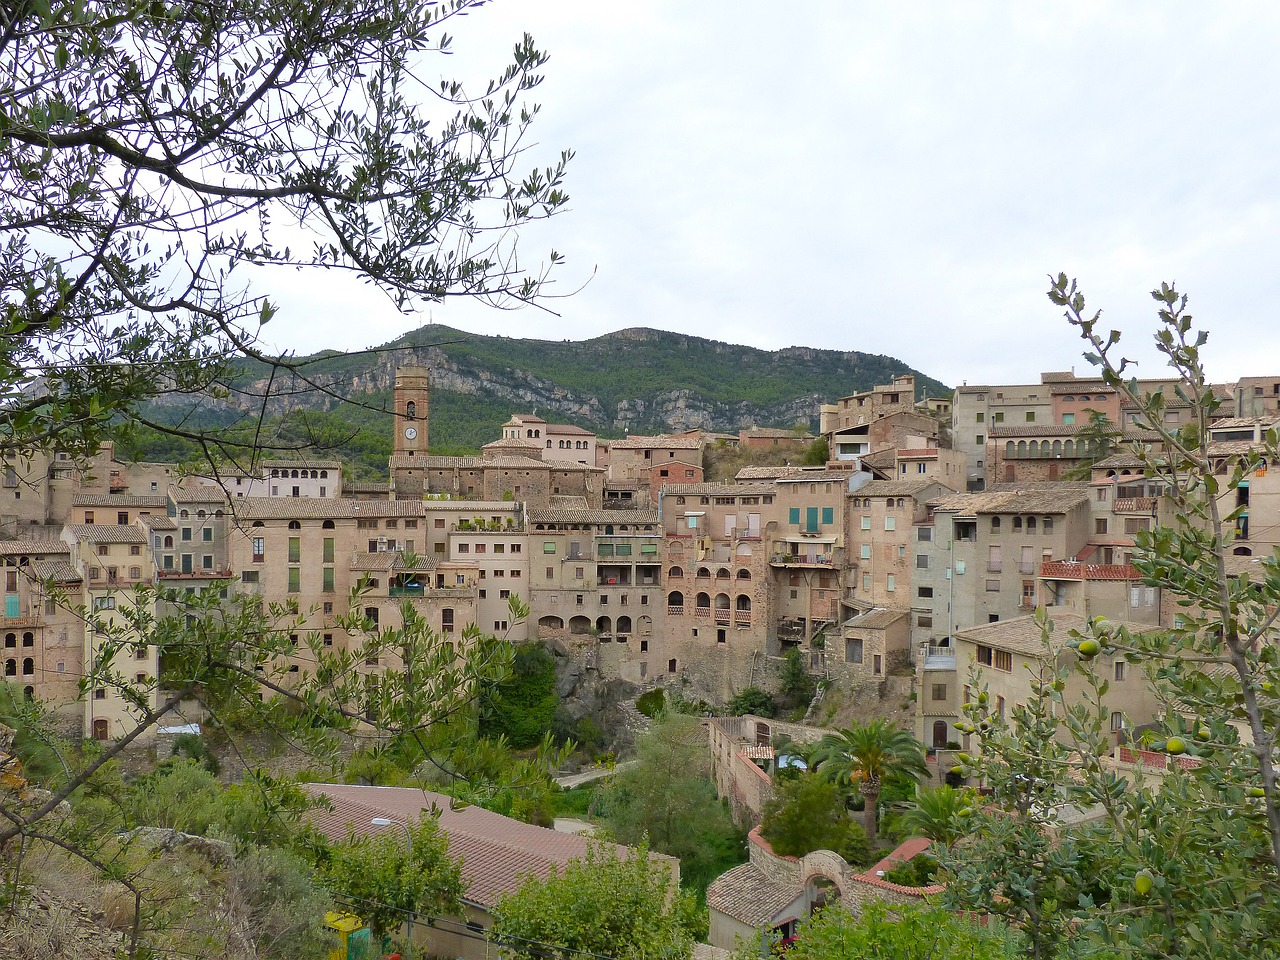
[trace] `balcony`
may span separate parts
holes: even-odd
[[[1116,514],[1139,513],[1146,515],[1154,515],[1158,498],[1152,497],[1119,497],[1113,501],[1112,512]]]
[[[711,615],[711,607],[694,607],[694,617],[702,619],[710,619]]]
[[[1092,564],[1075,561],[1044,561],[1040,567],[1040,577],[1047,580],[1086,581],[1141,581],[1141,575],[1132,564]]]
[[[673,606],[669,605],[667,609],[668,616],[683,616],[684,612],[684,606]]]
[[[734,611],[733,621],[736,626],[750,626],[752,621],[750,611]]]
[[[731,622],[731,611],[727,608],[715,609],[715,623],[727,625]]]
[[[921,647],[920,661],[924,670],[955,670],[957,665],[956,649],[950,647],[927,645]]]
[[[0,618],[0,625],[7,627],[32,627],[39,626],[42,620],[37,616],[15,616],[13,617],[5,616]]]
[[[392,598],[407,597],[420,597],[425,596],[426,590],[425,585],[416,583],[409,583],[407,584],[393,584],[388,587],[388,597]]]
[[[832,558],[830,554],[776,554],[770,558],[770,565],[780,567],[801,567],[830,568],[832,564]]]

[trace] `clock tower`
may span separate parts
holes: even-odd
[[[428,370],[424,367],[399,367],[396,372],[393,396],[393,426],[394,432],[393,455],[398,456],[426,455],[428,448],[428,409],[429,401]]]

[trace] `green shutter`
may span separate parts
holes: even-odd
[[[796,507],[792,507],[789,511],[789,523],[792,525],[800,525],[800,508]]]
[[[293,563],[300,563],[300,537],[288,537],[288,562]]]
[[[296,593],[300,592],[300,568],[292,567],[288,569],[288,592],[292,593]]]
[[[805,523],[804,530],[807,532],[816,532],[818,528],[819,511],[817,507],[805,507]]]
[[[832,507],[823,507],[821,515],[822,523],[825,525],[831,525],[834,521],[834,511]]]
[[[323,570],[323,592],[334,592],[335,588],[335,571],[333,567],[325,567]]]
[[[335,542],[334,538],[324,538],[323,543],[323,563],[333,563],[335,552]]]

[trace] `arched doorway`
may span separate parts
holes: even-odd
[[[948,737],[948,725],[946,721],[938,720],[934,722],[932,730],[932,744],[934,748],[945,748]]]

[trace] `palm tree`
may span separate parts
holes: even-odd
[[[924,746],[908,732],[880,719],[865,724],[858,724],[823,737],[814,754],[818,772],[829,779],[847,782],[861,781],[861,791],[865,801],[866,834],[873,839],[877,836],[877,807],[883,781],[886,777],[904,777],[917,782],[927,775]]]
[[[968,835],[975,797],[974,791],[966,788],[956,789],[946,784],[932,789],[916,788],[916,799],[903,813],[899,821],[902,829],[914,835],[925,837],[944,846],[948,852],[961,839]]]

